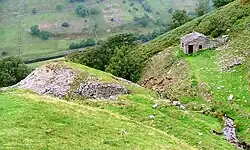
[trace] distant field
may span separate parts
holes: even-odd
[[[188,11],[193,11],[197,0],[188,0],[184,2],[180,0],[175,1],[171,0],[160,0],[156,2],[151,0],[146,1],[154,11],[151,14],[145,11],[139,2],[127,0],[125,2],[116,0],[102,1],[98,1],[77,2],[69,3],[68,0],[21,0],[17,1],[3,0],[0,3],[0,59],[4,51],[5,52],[4,56],[20,55],[25,59],[36,57],[45,56],[50,54],[54,54],[58,52],[67,51],[70,43],[77,42],[89,37],[98,39],[104,39],[112,35],[125,32],[142,33],[147,33],[159,28],[159,26],[152,24],[145,28],[138,27],[132,24],[134,17],[139,17],[145,14],[149,15],[152,20],[160,19],[166,23],[171,23],[171,14],[167,12],[169,8],[174,8],[185,9]],[[48,40],[44,41],[36,37],[31,36],[29,29],[34,25],[39,25],[40,30],[49,31],[56,35]],[[89,8],[97,8],[100,12],[100,14],[95,16],[92,15],[87,17],[80,17],[75,14],[75,9],[79,4],[84,4]],[[60,25],[65,21],[69,22],[70,26],[69,28],[64,28]],[[62,6],[62,10],[58,11],[56,8],[58,4]],[[37,13],[33,14],[31,10],[35,8]],[[134,3],[133,7],[130,3]],[[159,14],[155,14],[158,10]],[[116,21],[111,21],[113,19]]]

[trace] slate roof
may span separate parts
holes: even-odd
[[[184,43],[188,43],[192,41],[201,37],[204,38],[208,39],[208,37],[203,34],[197,32],[194,32],[190,33],[182,37],[181,38],[182,42]]]

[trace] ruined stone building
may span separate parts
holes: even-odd
[[[190,33],[182,37],[181,38],[181,47],[183,51],[185,54],[189,54],[197,52],[203,49],[206,49],[211,47],[211,40],[206,36],[200,33],[196,32],[191,32],[193,33]]]

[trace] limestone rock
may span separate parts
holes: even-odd
[[[89,81],[85,83],[82,83],[79,88],[74,92],[86,98],[93,99],[112,99],[112,100],[117,98],[120,94],[128,94],[131,92],[124,87],[113,83],[107,83],[95,82]]]

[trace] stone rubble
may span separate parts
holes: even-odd
[[[90,74],[87,80],[82,81],[76,91],[72,91],[72,87],[78,76],[78,71],[68,67],[59,62],[49,64],[38,68],[34,71],[23,80],[10,88],[20,88],[30,90],[35,92],[39,94],[50,95],[55,96],[59,98],[63,98],[70,93],[78,94],[74,96],[80,95],[85,98],[90,99],[108,99],[113,100],[117,98],[121,94],[128,94],[131,92],[124,87],[113,83],[104,83],[100,82],[97,78],[93,78]]]
[[[24,89],[31,90],[39,94],[53,95],[60,98],[64,97],[67,94],[71,87],[71,85],[74,81],[75,75],[76,74],[74,70],[70,68],[60,66],[58,63],[54,63],[56,64],[47,65],[37,69],[34,71],[23,80],[13,87],[22,88]]]
[[[85,83],[82,83],[79,88],[74,92],[78,94],[79,94],[84,97],[90,99],[109,99],[113,100],[117,98],[120,94],[128,94],[131,92],[124,87],[113,83],[107,83],[95,82],[89,81]]]

